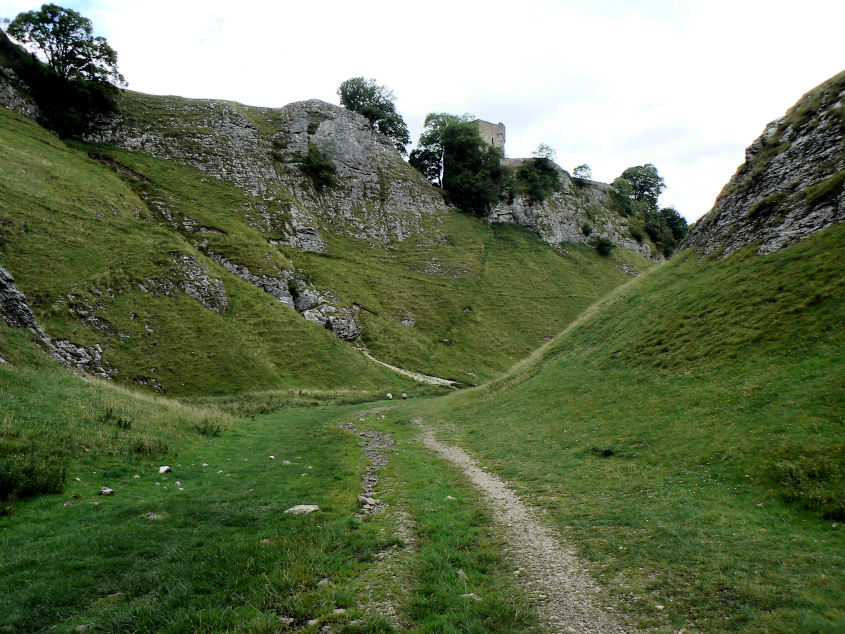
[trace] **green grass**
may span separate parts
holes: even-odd
[[[152,381],[170,394],[223,393],[286,387],[308,388],[407,389],[410,383],[364,359],[357,351],[202,255],[190,240],[175,230],[108,166],[89,158],[86,150],[68,146],[30,121],[0,109],[0,150],[11,169],[0,172],[0,256],[4,267],[11,271],[47,334],[89,346],[101,344],[106,365],[116,369],[116,381]],[[224,254],[256,251],[258,235],[223,213],[236,208],[241,200],[234,188],[202,183],[194,170],[156,163],[149,172],[161,181],[156,194],[179,209],[188,209],[199,221],[226,233],[213,243]],[[177,288],[169,293],[142,290],[174,282],[173,253],[188,253],[223,283],[229,300],[228,311],[217,315]],[[289,265],[281,253],[269,258],[266,240],[261,239],[261,259],[269,265]],[[193,191],[193,203],[179,198],[172,191]],[[79,315],[80,309],[88,312],[88,323]],[[200,216],[198,209],[213,209]]]
[[[845,585],[845,537],[842,530],[845,468],[843,373],[843,228],[839,225],[785,250],[765,257],[751,255],[752,247],[723,260],[688,253],[618,290],[504,378],[477,389],[415,405],[411,413],[434,423],[519,489],[524,497],[548,510],[561,530],[592,563],[596,574],[646,626],[723,631],[838,631],[845,625],[841,588]]]
[[[344,305],[357,304],[364,331],[361,339],[376,357],[402,367],[471,384],[493,377],[560,330],[585,307],[627,278],[616,259],[636,270],[646,270],[652,263],[620,249],[612,259],[599,258],[592,249],[572,244],[556,252],[531,232],[514,226],[495,226],[455,213],[430,224],[429,232],[380,248],[326,232],[327,254],[303,253],[269,241],[284,238],[285,206],[296,202],[290,191],[276,191],[275,225],[259,232],[251,196],[234,186],[211,178],[192,167],[104,145],[65,143],[24,118],[4,110],[0,114],[0,148],[10,168],[0,173],[0,261],[13,275],[48,334],[88,346],[100,345],[117,381],[144,383],[176,395],[221,394],[278,389],[409,391],[413,384],[370,362],[352,348],[223,268],[209,256],[220,256],[260,276],[295,270],[318,288],[335,294]],[[229,301],[228,310],[218,315],[181,291],[172,254],[188,254],[223,284]],[[186,135],[193,115],[204,116],[199,103],[175,101],[184,111],[177,115],[154,98],[132,93],[127,96],[137,116],[155,119],[161,127],[171,120],[174,135]],[[175,291],[147,291],[175,283]],[[400,323],[408,315],[417,321],[413,327]]]
[[[0,366],[0,386],[7,411],[1,423],[2,459],[27,453],[31,461],[60,459],[67,476],[60,492],[11,500],[0,517],[0,631],[70,631],[87,624],[90,631],[190,632],[287,632],[284,618],[311,633],[330,623],[343,632],[390,632],[394,628],[371,599],[392,596],[398,621],[418,631],[519,631],[533,623],[533,615],[512,586],[488,512],[460,476],[420,448],[400,416],[357,412],[361,405],[298,407],[237,419],[210,405],[192,406],[127,390],[102,381],[81,380],[45,361],[19,331],[12,331],[11,366]],[[398,444],[382,474],[378,495],[390,504],[388,512],[366,519],[355,518],[365,460],[356,437],[339,426],[349,419],[362,429],[375,428],[391,432]],[[396,509],[409,513],[411,550],[396,535]],[[321,511],[307,516],[284,515],[283,510],[298,503],[317,503]],[[152,438],[159,444],[153,453],[132,451],[135,440]],[[480,604],[460,596],[468,591],[484,597]],[[111,497],[97,495],[103,485],[115,490]],[[171,465],[173,473],[158,474],[159,465]]]
[[[328,254],[290,254],[309,272],[316,286],[329,288],[345,302],[360,304],[359,318],[364,326],[362,339],[375,357],[399,366],[471,385],[493,377],[554,335],[597,298],[630,278],[621,270],[617,259],[637,270],[647,270],[652,264],[628,250],[618,249],[613,258],[600,258],[592,249],[579,245],[567,245],[558,253],[528,230],[511,225],[490,225],[476,218],[454,213],[432,231],[442,232],[446,240],[433,244],[430,235],[411,237],[384,250],[370,247],[348,238],[330,236]],[[401,325],[400,320],[408,315],[416,321],[414,326]]]

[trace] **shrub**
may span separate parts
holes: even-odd
[[[221,424],[216,424],[208,420],[204,420],[194,425],[195,431],[200,434],[206,436],[212,436],[216,437],[220,435],[222,428]]]
[[[57,493],[62,491],[66,476],[66,467],[63,461],[53,456],[35,455],[10,455],[0,460],[0,502],[6,502],[14,498],[20,499],[34,496],[44,493]]]
[[[302,156],[298,161],[300,165],[300,170],[311,179],[312,183],[317,190],[321,192],[324,187],[335,185],[336,168],[330,157],[313,143],[308,143],[308,153]]]
[[[612,250],[616,246],[610,239],[606,237],[601,236],[597,239],[596,246],[597,252],[602,256],[608,256]]]
[[[642,231],[639,228],[633,227],[628,230],[630,234],[639,244],[643,243],[645,237]]]
[[[593,230],[592,226],[588,223],[586,221],[582,227],[582,232],[584,236],[589,237],[591,234]]]
[[[516,172],[512,186],[514,192],[527,194],[530,202],[540,202],[544,200],[552,193],[561,189],[560,179],[557,169],[552,161],[544,157],[538,157],[526,161]]]

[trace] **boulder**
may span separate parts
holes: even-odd
[[[304,514],[309,514],[320,510],[318,505],[301,504],[291,507],[284,511],[285,514],[291,514],[295,515]]]

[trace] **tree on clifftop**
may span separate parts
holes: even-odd
[[[75,11],[52,4],[43,4],[40,10],[20,13],[8,26],[7,33],[30,51],[42,57],[61,79],[73,81],[107,82],[125,86],[125,81],[117,68],[117,54],[103,37],[94,37],[91,21]]]
[[[376,83],[375,79],[366,79],[362,77],[356,77],[343,81],[337,92],[340,98],[341,105],[364,116],[369,121],[372,128],[391,139],[395,147],[403,156],[406,152],[406,147],[410,142],[409,132],[405,121],[397,111],[395,105],[395,96],[389,88]]]
[[[409,163],[425,176],[430,183],[438,187],[443,188],[443,170],[445,153],[443,139],[444,132],[448,126],[471,122],[475,118],[472,114],[456,115],[445,113],[429,113],[425,118],[423,131],[420,136],[416,149],[411,152],[409,159]]]

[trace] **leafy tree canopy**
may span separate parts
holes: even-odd
[[[343,81],[337,91],[341,105],[364,116],[369,121],[372,128],[391,139],[395,147],[403,156],[406,152],[406,147],[410,142],[409,132],[406,123],[395,107],[395,97],[392,91],[385,86],[377,84],[375,79],[366,79],[362,77],[355,77]]]
[[[582,164],[575,167],[573,171],[573,176],[578,179],[583,180],[592,180],[592,174],[591,167],[587,164]]]
[[[501,193],[503,174],[500,162],[502,154],[500,149],[489,146],[483,146],[476,126],[468,122],[447,124],[442,130],[443,162],[443,188],[446,192],[450,201],[464,211],[477,215],[484,215],[492,204],[498,200]]]
[[[536,158],[545,159],[549,161],[554,161],[556,157],[556,151],[550,146],[542,142],[538,147],[532,154]]]
[[[444,131],[448,126],[472,121],[475,117],[471,114],[455,115],[447,113],[429,113],[425,118],[424,127],[417,144],[417,148],[410,153],[409,163],[424,175],[429,182],[438,187],[443,187],[443,178],[444,152],[443,137]]]
[[[7,33],[33,52],[42,57],[46,62],[62,79],[76,81],[108,82],[122,86],[127,84],[117,68],[117,54],[109,45],[105,38],[93,36],[92,22],[75,11],[52,4],[44,4],[40,9],[18,14],[7,27]]]
[[[664,180],[659,174],[655,166],[651,163],[640,166],[630,167],[623,172],[621,177],[627,180],[631,185],[633,189],[633,196],[634,200],[643,202],[647,205],[648,209],[656,210],[658,198],[666,186]]]

